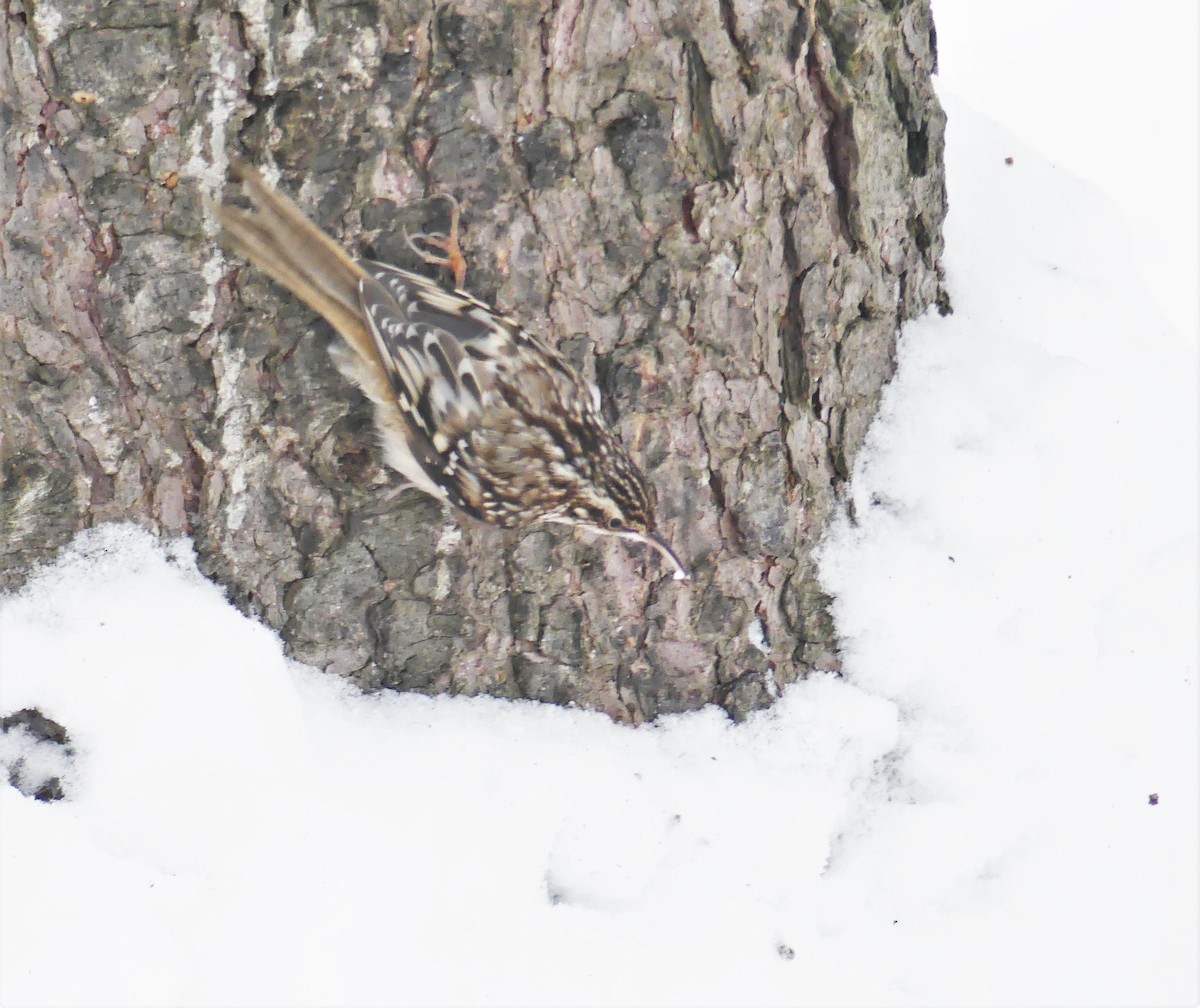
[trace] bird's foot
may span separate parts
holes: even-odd
[[[459,245],[459,226],[461,211],[458,201],[448,193],[442,193],[439,197],[448,201],[451,207],[449,233],[424,233],[411,236],[404,232],[405,239],[416,254],[429,264],[446,268],[454,275],[455,289],[465,290],[466,261]],[[431,252],[429,248],[440,250],[441,254]]]

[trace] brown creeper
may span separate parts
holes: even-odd
[[[324,316],[345,341],[331,350],[338,367],[374,403],[376,424],[387,463],[420,489],[479,520],[513,529],[546,520],[648,543],[673,565],[676,579],[688,578],[687,571],[657,530],[653,497],[644,477],[602,419],[598,388],[582,379],[556,350],[462,290],[465,264],[457,245],[457,204],[448,235],[418,236],[447,254],[440,258],[414,246],[426,261],[451,268],[458,287],[451,292],[418,275],[377,262],[352,259],[289,200],[270,188],[256,170],[234,161],[230,174],[242,182],[257,212],[250,213],[225,204],[216,209],[224,242]]]

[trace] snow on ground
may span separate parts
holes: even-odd
[[[793,689],[779,712],[740,732],[711,710],[640,732],[617,727],[603,717],[529,703],[357,695],[338,681],[285,662],[272,635],[234,613],[177,548],[173,563],[139,532],[110,528],[84,539],[77,554],[46,573],[0,614],[5,651],[3,710],[34,704],[70,728],[78,756],[71,800],[47,806],[3,790],[3,1003],[239,1004],[730,1003],[788,998],[823,947],[814,934],[826,924],[802,913],[855,793],[897,737],[894,706],[828,677]]]
[[[949,99],[951,208],[946,263],[956,314],[911,324],[901,341],[900,368],[853,478],[854,517],[833,527],[821,561],[846,646],[845,677],[819,676],[790,688],[777,707],[736,728],[712,710],[629,730],[590,714],[521,702],[365,695],[285,659],[274,635],[239,616],[195,569],[187,543],[160,544],[127,526],[96,529],[0,606],[0,714],[34,706],[68,728],[74,752],[62,802],[41,803],[0,787],[0,1004],[244,1005],[249,1004],[665,1004],[1165,1005],[1197,1002],[1198,817],[1197,349],[1162,317],[1129,262],[1130,235],[1109,199],[969,108]],[[8,734],[0,758],[61,767],[62,753]]]

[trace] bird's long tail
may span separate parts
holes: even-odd
[[[256,211],[249,212],[225,203],[214,210],[222,230],[221,241],[296,295],[329,321],[369,370],[381,376],[384,372],[373,338],[365,324],[360,305],[359,285],[367,275],[332,239],[306,217],[290,199],[269,187],[259,171],[236,159],[231,161],[230,177],[241,182]]]

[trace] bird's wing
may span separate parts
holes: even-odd
[[[521,343],[532,341],[515,321],[500,316],[482,302],[460,292],[451,292],[418,275],[380,263],[361,261],[368,278],[359,286],[362,309],[386,366],[395,396],[412,421],[429,439],[441,455],[480,422],[500,382],[516,367]]]

